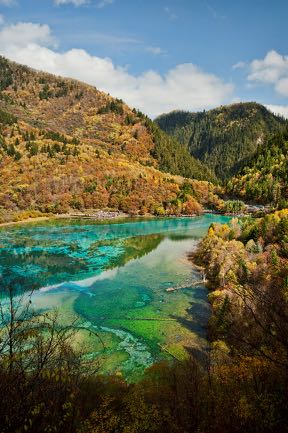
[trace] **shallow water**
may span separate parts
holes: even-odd
[[[191,285],[200,278],[193,270],[186,257],[187,253],[193,250],[198,240],[204,236],[211,222],[226,222],[229,218],[217,215],[205,215],[195,218],[142,219],[107,222],[99,222],[83,220],[62,220],[1,228],[0,233],[0,266],[2,290],[9,283],[19,292],[33,289],[32,306],[37,311],[44,311],[56,308],[59,312],[59,319],[63,325],[69,325],[78,317],[75,343],[85,347],[86,356],[98,361],[102,372],[121,374],[132,381],[142,374],[145,368],[162,359],[183,359],[190,350],[202,350],[205,346],[205,326],[209,310],[206,300],[206,290],[202,285],[196,286]],[[166,292],[167,287],[185,287],[173,292]]]

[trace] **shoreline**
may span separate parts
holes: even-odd
[[[104,211],[100,210],[95,212],[87,213],[75,213],[55,214],[39,216],[25,219],[17,221],[9,221],[0,223],[0,228],[12,226],[20,224],[25,224],[44,221],[62,219],[83,219],[99,221],[112,220],[130,218],[173,218],[194,218],[198,216],[209,214],[228,216],[237,218],[240,217],[244,217],[249,215],[253,217],[255,213],[251,212],[242,214],[238,214],[224,213],[217,211],[208,209],[204,209],[203,213],[199,215],[195,214],[187,215],[182,214],[180,215],[169,215],[161,216],[149,214],[145,215],[133,215],[129,214],[119,211]]]
[[[47,221],[48,220],[56,218],[57,217],[51,216],[41,216],[43,217],[38,217],[25,219],[18,221],[10,221],[2,223],[0,223],[0,228],[3,227],[16,225],[21,224],[25,224],[33,222]]]
[[[111,216],[112,215],[102,216],[95,215],[93,216],[82,214],[84,215],[70,214],[58,214],[60,215],[42,216],[32,218],[28,218],[23,220],[17,221],[8,221],[4,223],[0,223],[0,228],[4,227],[8,227],[21,224],[29,224],[29,223],[53,220],[70,219],[78,219],[94,221],[109,221],[128,218],[137,218],[142,219],[147,218],[156,218],[160,219],[165,218],[194,218],[202,215],[168,215],[164,217],[162,216],[147,214],[149,215],[135,215],[123,214]]]
[[[29,218],[17,221],[9,221],[0,223],[0,228],[3,227],[16,225],[21,224],[26,224],[36,222],[46,221],[50,220],[67,219],[77,219],[77,218],[81,219],[102,220],[108,220],[124,218],[130,217],[130,215],[125,213],[105,211],[99,211],[94,214],[83,214],[85,213],[79,214],[75,213],[57,214],[38,216],[34,218]]]
[[[77,213],[55,214],[39,216],[33,218],[29,218],[17,221],[9,221],[0,223],[0,228],[4,227],[43,221],[63,219],[84,219],[93,221],[105,221],[121,219],[130,218],[138,218],[142,219],[147,218],[194,218],[198,216],[205,215],[205,213],[198,215],[194,214],[188,215],[173,215],[159,216],[150,214],[144,215],[133,215],[118,211],[100,211],[95,212],[91,213]]]

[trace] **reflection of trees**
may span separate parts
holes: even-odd
[[[18,292],[33,289],[37,289],[44,285],[63,282],[63,278],[69,275],[77,275],[79,272],[88,271],[88,267],[84,260],[80,261],[63,253],[49,252],[40,248],[36,250],[18,254],[14,251],[6,250],[1,252],[0,257],[0,262],[2,266],[2,279],[0,282],[0,288],[3,288],[13,280],[16,288]]]
[[[147,219],[143,218],[135,218],[132,220],[123,220],[123,224],[117,220],[109,222],[109,225],[94,221],[87,226],[87,221],[78,221],[82,226],[82,230],[85,228],[88,232],[94,230],[97,225],[97,231],[101,236],[102,240],[112,240],[132,237],[141,236],[171,232],[182,229],[184,231],[187,229],[193,229],[193,221],[199,221],[199,219],[195,220],[191,220],[191,218],[151,218]],[[207,221],[207,229],[211,222]],[[205,223],[204,219],[202,223]],[[196,224],[196,230],[198,227]]]
[[[0,286],[0,291],[1,297],[5,295],[7,286],[13,287],[14,293],[16,295],[28,290],[34,290],[38,287],[35,280],[33,278],[28,280],[27,275],[23,274],[21,275],[14,272],[12,268],[8,266],[4,266],[1,273]]]
[[[77,278],[84,278],[100,269],[101,270],[122,266],[132,259],[139,258],[148,253],[157,247],[164,236],[154,235],[145,236],[95,242],[89,249],[82,249],[79,247],[75,250],[75,243],[71,243],[72,249],[69,245],[59,246],[59,250],[66,248],[64,252],[57,252],[57,246],[54,252],[39,248],[32,250],[30,249],[17,254],[17,249],[10,250],[4,248],[0,253],[0,262],[2,266],[2,278],[0,282],[0,288],[10,284],[12,280],[17,293],[33,289],[34,290],[50,284],[57,284]],[[119,250],[113,257],[113,253],[103,251],[102,247],[113,247]],[[103,263],[103,256],[107,259]],[[70,256],[75,253],[76,257]]]
[[[107,224],[83,221],[49,222],[29,228],[13,229],[3,237],[4,247],[0,249],[0,263],[5,272],[4,279],[7,284],[11,278],[17,279],[18,290],[27,290],[77,279],[84,279],[106,269],[123,266],[130,260],[139,258],[149,253],[157,247],[165,236],[169,233],[169,238],[175,241],[186,239],[185,230],[194,228],[190,218],[175,219],[171,217],[161,219],[141,219],[129,220],[122,223],[118,221]],[[96,237],[96,242],[90,244],[90,248],[82,245],[83,236],[89,238],[90,243]],[[196,231],[198,227],[196,223],[195,227]],[[204,219],[201,224],[205,224]],[[189,238],[193,237],[189,233]]]
[[[111,269],[115,267],[123,266],[131,260],[134,259],[140,258],[147,254],[156,249],[163,239],[165,235],[154,234],[149,235],[130,237],[126,239],[101,240],[94,243],[90,247],[88,251],[89,256],[97,255],[102,256],[106,253],[102,251],[105,247],[109,247],[117,249],[121,252],[115,256],[110,257],[109,262],[105,268],[106,269]]]
[[[187,235],[183,234],[171,234],[167,236],[167,238],[175,242],[180,241],[180,242],[184,240],[184,241],[189,239],[190,240],[199,240],[199,237],[190,235],[188,233]]]
[[[153,234],[155,235],[139,236],[126,239],[121,242],[121,246],[125,249],[124,250],[120,257],[118,257],[112,260],[109,268],[112,268],[116,266],[123,266],[131,260],[134,259],[138,259],[148,254],[155,249],[156,249],[163,239],[164,235]]]

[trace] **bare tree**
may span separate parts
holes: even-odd
[[[32,307],[32,299],[33,291],[17,294],[17,284],[10,281],[6,286],[2,285],[0,296],[0,432],[17,431],[25,431],[42,432],[45,428],[51,431],[63,432],[75,431],[75,413],[77,406],[76,402],[79,391],[79,382],[81,378],[97,371],[97,363],[92,363],[85,357],[83,352],[75,349],[71,343],[77,329],[82,326],[77,317],[68,326],[60,326],[56,312],[36,313]]]

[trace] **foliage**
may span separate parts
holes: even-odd
[[[73,331],[61,326],[55,315],[33,315],[31,297],[10,284],[0,292],[0,433],[37,433],[185,433],[260,433],[287,432],[288,298],[288,210],[283,210],[259,219],[234,220],[230,225],[212,225],[207,236],[199,245],[195,258],[204,268],[212,289],[209,295],[212,307],[212,315],[209,326],[211,345],[209,353],[201,355],[201,363],[192,358],[184,362],[164,363],[152,366],[142,381],[135,384],[127,384],[121,378],[98,376],[73,345]],[[200,179],[212,176],[202,164],[189,155],[187,148],[165,134],[139,111],[129,109],[124,103],[81,83],[35,72],[0,58],[1,111],[0,162],[0,221],[37,217],[45,213],[110,207],[134,214],[153,213],[157,215],[193,214],[202,212],[202,205],[222,207],[211,183],[165,174],[157,169]],[[204,149],[208,142],[210,120],[225,126],[233,131],[241,157],[246,157],[248,141],[261,136],[263,130],[277,128],[283,121],[269,115],[255,104],[239,104],[210,112],[196,115],[182,113],[183,137],[188,138],[191,132],[185,125],[191,116],[207,129]],[[220,168],[222,143],[211,155],[210,164],[221,176],[235,169],[235,154],[224,149],[223,172]],[[280,158],[287,146],[287,137],[284,133],[272,149],[271,158]],[[281,191],[285,191],[287,183],[287,168],[283,161],[283,169],[272,174],[284,180]],[[217,127],[212,135],[216,142],[233,135]],[[244,205],[239,201],[228,201],[226,211],[239,212]],[[130,238],[129,244],[134,257],[139,246]],[[249,122],[256,119],[255,128],[248,134]],[[265,161],[259,162],[260,152],[255,166],[265,169]],[[202,133],[195,127],[194,145]],[[240,131],[248,135],[241,142]]]
[[[12,125],[17,122],[17,118],[13,115],[3,110],[0,110],[0,124],[5,125]]]
[[[124,113],[123,105],[123,101],[119,99],[109,101],[104,107],[102,107],[98,110],[98,114],[104,114],[109,113],[111,112],[119,115],[123,115]],[[127,117],[125,118],[126,122],[127,122]]]
[[[72,426],[76,427],[74,419],[75,407],[75,400],[77,393],[77,383],[81,368],[81,354],[73,351],[71,344],[73,333],[72,328],[67,329],[58,325],[56,315],[44,313],[40,315],[34,314],[31,305],[31,293],[22,295],[19,291],[17,282],[11,281],[7,287],[2,286],[0,297],[0,426],[0,432],[27,432],[31,431],[40,432],[69,432]]]
[[[224,345],[215,344],[211,352],[212,359],[205,366],[191,358],[183,362],[155,364],[149,369],[141,382],[129,385],[118,377],[99,376],[86,367],[86,371],[81,366],[81,354],[74,351],[71,346],[72,334],[61,328],[57,322],[47,316],[37,316],[29,315],[29,307],[24,313],[14,308],[15,298],[8,297],[11,303],[13,315],[7,315],[7,349],[11,343],[13,348],[11,357],[10,351],[0,350],[0,433],[12,432],[27,433],[55,432],[60,433],[143,433],[187,433],[224,433],[285,432],[287,420],[287,371],[269,361],[253,357],[244,357],[232,361]]]
[[[286,209],[266,216],[260,219],[253,219],[249,218],[238,221],[234,219],[232,226],[224,225],[211,225],[208,234],[200,244],[195,256],[197,261],[204,265],[210,283],[214,290],[210,296],[213,312],[210,324],[212,339],[224,338],[235,351],[251,356],[255,355],[262,356],[276,363],[287,365],[288,353],[287,341],[288,333],[288,311],[286,287],[288,272],[288,210]]]
[[[212,225],[207,236],[200,245],[196,257],[204,265],[210,281],[216,289],[210,295],[213,311],[210,327],[210,335],[213,340],[209,352],[202,354],[201,362],[191,358],[181,362],[154,364],[139,383],[126,384],[120,377],[99,375],[73,345],[74,332],[61,326],[55,314],[34,315],[30,295],[21,295],[17,287],[10,283],[1,290],[0,305],[0,432],[39,433],[46,432],[69,433],[181,433],[185,432],[194,433],[262,433],[287,432],[288,411],[287,378],[288,348],[287,344],[288,318],[287,304],[288,276],[288,210],[283,210],[257,220],[249,218],[240,221],[235,220],[229,225]],[[192,193],[191,186],[187,181],[183,186],[179,198]],[[130,238],[132,248],[138,249],[137,242]]]
[[[166,132],[176,137],[180,142],[188,147],[192,155],[199,159],[215,172],[216,176],[221,179],[226,179],[235,174],[245,165],[255,153],[260,145],[264,142],[266,137],[271,133],[281,130],[288,122],[270,112],[263,106],[252,102],[250,103],[239,103],[227,106],[223,106],[206,112],[194,113],[175,111],[158,117],[156,121],[161,128]]]
[[[51,90],[49,88],[48,84],[46,84],[42,87],[44,88],[39,92],[39,96],[40,100],[46,99],[46,100],[53,96],[53,94]]]
[[[201,213],[203,204],[212,204],[218,200],[212,184],[193,180],[186,181],[181,177],[163,173],[163,170],[173,174],[202,179],[209,176],[209,172],[197,161],[175,140],[169,137],[139,111],[130,109],[122,100],[116,99],[80,82],[34,71],[11,62],[6,61],[14,83],[6,87],[0,100],[0,171],[0,220],[3,222],[15,219],[25,211],[49,213],[69,213],[75,210],[98,209],[118,209],[131,214],[143,214],[172,215]],[[184,193],[182,189],[182,183],[191,185],[190,190]]]
[[[160,170],[174,174],[178,174],[188,178],[193,178],[211,181],[215,181],[216,180],[211,171],[197,159],[190,155],[189,151],[186,146],[181,145],[176,139],[167,135],[153,122],[147,118],[145,122],[145,125],[151,133],[155,145],[151,152],[153,157],[155,157],[159,163]]]
[[[281,131],[271,137],[260,146],[255,156],[245,168],[235,177],[228,181],[226,189],[229,194],[243,198],[246,200],[265,204],[270,203],[277,207],[283,207],[287,206],[288,200],[288,130]]]
[[[0,56],[0,91],[4,90],[8,87],[13,84],[13,77],[9,62],[4,58],[5,57]]]
[[[243,201],[237,200],[228,200],[224,202],[223,201],[223,206],[220,210],[226,213],[238,214],[244,211],[245,207],[245,205]]]

